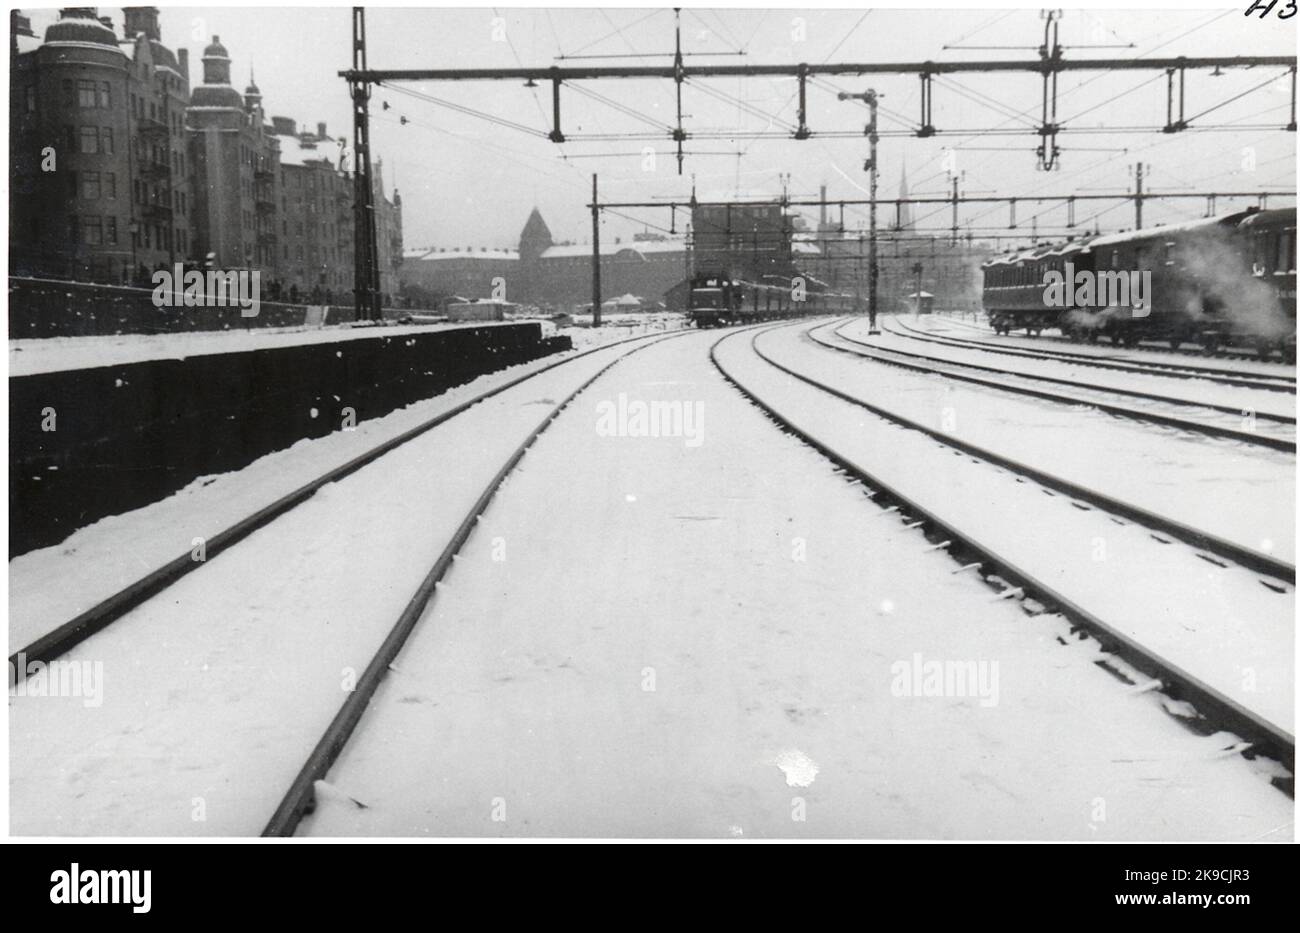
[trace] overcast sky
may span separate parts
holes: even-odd
[[[403,93],[408,89],[538,130],[550,129],[550,86],[528,89],[519,82],[431,83],[376,89],[372,104],[374,148],[390,191],[395,180],[404,198],[406,245],[414,246],[513,246],[532,206],[539,206],[557,239],[587,240],[591,172],[600,173],[602,199],[653,200],[689,195],[693,176],[701,197],[780,193],[785,172],[791,195],[815,196],[822,183],[832,198],[865,197],[863,138],[725,139],[735,132],[782,131],[796,118],[795,80],[731,77],[684,88],[685,129],[724,137],[688,141],[685,175],[679,178],[670,139],[572,142],[562,145]],[[1097,193],[1130,187],[1129,165],[1150,164],[1150,190],[1294,189],[1296,135],[1264,127],[1287,123],[1290,84],[1283,77],[1195,121],[1198,126],[1231,126],[1231,132],[1062,134],[1060,171],[1036,172],[1034,125],[1039,117],[1041,79],[1032,75],[961,75],[935,80],[933,121],[941,134],[931,139],[885,137],[881,142],[881,198],[895,197],[904,163],[914,196],[949,191],[944,148],[955,147],[962,189],[972,194]],[[685,10],[681,17],[687,64],[1032,59],[1044,33],[1038,10]],[[640,55],[585,64],[669,63],[673,40],[672,9],[375,8],[368,9],[369,65],[374,68],[551,66],[560,55]],[[201,82],[201,50],[215,33],[231,53],[234,82],[242,92],[253,66],[268,113],[313,126],[323,120],[334,135],[352,136],[346,84],[336,74],[351,64],[349,7],[193,8],[162,7],[163,42],[190,49],[192,83]],[[1231,10],[1065,12],[1060,36],[1068,58],[1200,55],[1296,55],[1294,26],[1245,18],[1238,3]],[[1058,118],[1070,127],[1150,127],[1165,121],[1165,78],[1153,72],[1072,73],[1060,77]],[[670,80],[605,80],[581,85],[619,106],[565,89],[562,122],[566,134],[665,133],[676,116]],[[866,113],[860,104],[836,101],[835,89],[862,90],[870,84],[884,94],[881,130],[914,129],[920,119],[918,77],[826,78],[809,87],[809,125],[816,131],[861,132]],[[1264,68],[1223,74],[1190,73],[1186,87],[1189,118],[1284,71]],[[1132,206],[1080,204],[1075,218],[1111,230],[1132,226]],[[608,216],[601,236],[628,238],[636,229],[670,226],[669,211],[630,211],[640,222]],[[960,216],[978,232],[1008,223],[1007,208],[971,205]],[[1203,202],[1148,206],[1148,223],[1200,217]],[[948,227],[950,208],[917,206],[912,211],[922,228]],[[1044,226],[1065,224],[1066,210],[1019,205],[1021,227],[1038,210]],[[56,13],[29,10],[39,35]],[[960,133],[991,128],[1025,130],[1020,136]],[[865,209],[846,213],[847,226],[865,223]],[[657,150],[652,172],[642,166],[647,145]],[[121,30],[122,10],[101,8]],[[1024,46],[1009,50],[977,49],[973,46]]]

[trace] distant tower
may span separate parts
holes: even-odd
[[[898,222],[900,231],[911,231],[913,227],[909,203],[901,203],[899,207]],[[898,197],[901,202],[907,199],[909,195],[905,163],[903,165]]]
[[[519,250],[521,262],[526,266],[534,261],[547,249],[553,245],[553,236],[536,206],[532,211],[520,236]]]
[[[246,211],[251,205],[245,203],[242,183],[246,170],[242,154],[243,130],[248,120],[244,99],[230,83],[231,57],[216,35],[202,55],[203,82],[192,90],[185,121],[191,129],[191,151],[196,180],[194,220],[196,254],[202,256],[211,252],[218,268],[238,268],[245,265],[249,250]]]
[[[519,238],[519,256],[521,287],[517,294],[539,301],[547,290],[541,264],[539,260],[542,254],[554,244],[553,237],[539,210],[534,207]]]
[[[256,116],[252,117],[259,122],[263,120],[262,105],[262,97],[259,89],[255,82],[254,70],[250,65],[250,82],[246,88],[244,97],[246,113]]]

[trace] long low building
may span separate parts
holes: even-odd
[[[405,297],[411,305],[434,303],[453,297],[473,299],[490,298],[540,306],[560,311],[572,311],[591,305],[591,245],[555,242],[539,211],[534,208],[526,222],[517,249],[430,248],[406,251],[399,273]],[[641,297],[649,308],[664,300],[670,289],[689,276],[689,253],[685,239],[640,234],[630,243],[617,240],[600,243],[602,292],[607,296],[631,294]]]

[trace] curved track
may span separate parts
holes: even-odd
[[[678,334],[640,336],[614,342],[580,352],[538,368],[484,392],[396,436],[376,445],[364,453],[325,473],[206,539],[204,556],[201,561],[188,551],[142,577],[25,646],[9,658],[12,680],[25,678],[27,664],[39,662],[47,664],[172,585],[213,558],[310,499],[324,487],[348,476],[479,404],[556,368],[619,345],[641,341],[648,345]]]
[[[1193,704],[1201,715],[1250,741],[1256,749],[1283,762],[1288,769],[1294,768],[1294,736],[1110,624],[1078,602],[1067,597],[1046,579],[1006,558],[980,539],[980,532],[959,527],[943,517],[942,507],[916,501],[800,426],[772,400],[741,381],[718,360],[716,343],[710,357],[722,376],[780,426],[826,456],[847,475],[876,491],[875,499],[916,518],[915,523],[931,531],[929,536],[966,568],[978,564],[986,577],[994,574],[1010,584],[1004,595],[1018,591],[1056,609],[1138,670],[1157,680],[1162,689]],[[1091,501],[1107,510],[1106,497],[1019,465],[863,401],[775,361],[758,347],[758,334],[749,335],[750,351],[772,368],[823,393],[924,434],[954,448]],[[1280,563],[1264,555],[1236,554],[1241,563],[1294,580],[1294,566]],[[1173,533],[1173,526],[1159,516],[1128,511],[1128,516],[1146,526]],[[1279,785],[1293,795],[1293,777]],[[1222,546],[1227,542],[1204,542],[1200,543]],[[1123,504],[1111,502],[1109,506],[1123,508]],[[1229,551],[1241,551],[1228,543]]]
[[[1117,351],[1175,355],[1204,359],[1218,359],[1268,365],[1279,365],[1294,366],[1295,364],[1280,357],[1261,358],[1256,350],[1244,348],[1220,348],[1212,352],[1191,344],[1182,345],[1176,349],[1169,346],[1167,341],[1142,340],[1138,344],[1126,347],[1111,343],[1110,348]],[[1061,335],[1040,334],[1035,337],[1008,335],[1013,338],[1077,347],[1090,345],[1079,340]],[[987,327],[973,324],[958,318],[945,318],[946,322],[972,331],[983,337],[992,335]],[[1196,367],[1236,374],[1243,370],[1209,367]],[[1295,379],[1284,374],[1269,374],[1257,372],[1260,376],[1275,376],[1281,379]],[[1152,365],[1163,365],[1154,360],[1143,360],[1139,358],[1132,361]]]
[[[1046,360],[1065,360],[1080,365],[1133,373],[1141,373],[1183,379],[1203,379],[1217,384],[1295,394],[1296,390],[1296,377],[1217,367],[1205,367],[1143,360],[1121,359],[1084,353],[1026,348],[967,338],[942,336],[917,329],[897,317],[890,322],[899,326],[883,328],[898,336],[914,340],[981,350],[990,353]]]
[[[1200,408],[1240,418],[1242,410],[1236,407],[1195,401],[1164,395],[996,368],[879,346],[844,335],[842,326],[833,331],[840,339],[856,346],[849,347],[827,341],[809,331],[810,339],[827,348],[920,372],[933,374],[994,389],[1071,405],[1087,405],[1117,416],[1160,424],[1209,436],[1225,438],[1291,453],[1296,453],[1295,437],[1244,430],[1210,422],[1163,414],[1153,411],[1111,404],[1096,399],[1034,389],[1025,385],[982,378],[957,371],[962,369],[1001,374],[1019,379],[1063,385],[1104,394],[1129,396],[1184,408]],[[1284,425],[1295,425],[1296,417],[1272,412],[1255,412],[1255,419]]]

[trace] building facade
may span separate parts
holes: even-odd
[[[156,7],[127,7],[120,36],[111,18],[99,16],[94,8],[65,8],[40,37],[20,11],[11,11],[11,271],[13,275],[148,285],[153,271],[179,263],[260,271],[265,297],[351,304],[353,281],[353,177],[346,163],[346,140],[330,138],[320,123],[316,133],[297,132],[291,119],[267,119],[261,92],[252,78],[242,94],[232,84],[232,57],[215,35],[202,56],[202,82],[191,88],[187,52],[164,47]],[[401,195],[385,196],[380,162],[373,176],[381,291],[392,304],[403,255]]]
[[[11,13],[10,221],[11,269],[18,274],[119,282],[130,276],[136,260],[132,247],[133,226],[137,221],[131,194],[144,178],[132,162],[128,102],[137,92],[131,58],[121,45],[110,19],[96,17],[91,9],[68,9],[47,30],[43,41],[32,33],[29,21],[16,10]]]

